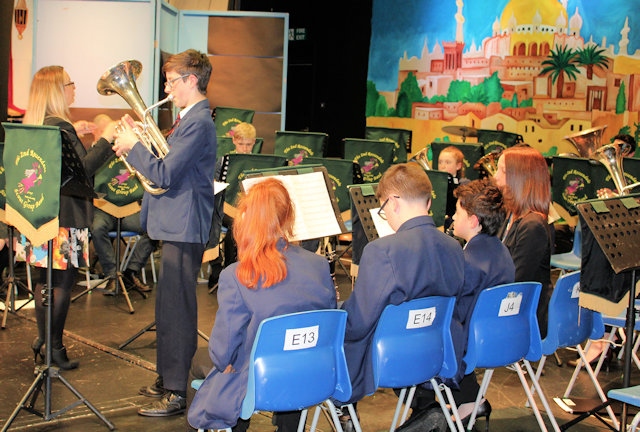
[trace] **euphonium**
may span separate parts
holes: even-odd
[[[422,166],[424,170],[431,170],[431,166],[430,166],[428,158],[428,154],[429,146],[426,146],[426,147],[412,155],[409,159],[409,161],[417,162],[418,163]]]
[[[137,138],[148,150],[158,158],[163,159],[169,153],[169,147],[162,133],[151,116],[150,111],[155,108],[171,100],[174,96],[170,95],[166,98],[147,108],[139,95],[135,82],[142,69],[141,63],[135,60],[121,62],[107,70],[100,78],[97,84],[98,94],[105,95],[119,94],[129,105],[141,121],[134,130]],[[126,160],[126,155],[122,155],[121,159],[131,173],[136,175],[147,192],[157,195],[167,191],[155,185],[147,178],[132,167]]]
[[[485,155],[477,160],[473,167],[477,171],[485,171],[491,178],[495,175],[497,171],[497,166],[499,157],[503,149],[498,148]]]
[[[602,137],[607,125],[591,128],[575,134],[567,136],[564,138],[572,143],[577,150],[580,157],[587,158],[592,158],[596,151],[601,146]]]

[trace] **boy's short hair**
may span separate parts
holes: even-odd
[[[496,234],[503,224],[506,216],[506,212],[502,193],[499,188],[495,185],[491,179],[487,178],[468,182],[457,187],[454,192],[454,196],[456,197],[461,208],[465,210],[469,215],[475,215],[481,225],[481,232],[492,236]]]

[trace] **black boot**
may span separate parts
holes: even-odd
[[[76,360],[71,360],[67,357],[66,348],[64,347],[57,349],[52,349],[51,353],[52,359],[52,363],[56,364],[60,369],[67,370],[75,369],[79,366],[79,362]]]

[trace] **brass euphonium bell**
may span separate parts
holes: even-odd
[[[148,150],[158,158],[163,159],[169,153],[169,147],[162,133],[151,116],[151,110],[171,100],[172,95],[147,108],[139,94],[135,82],[142,69],[141,63],[135,60],[121,62],[107,70],[100,78],[97,84],[97,92],[102,95],[110,95],[117,94],[121,96],[133,110],[141,121],[134,130],[137,138]],[[121,159],[131,173],[137,176],[145,190],[157,196],[167,191],[155,185],[147,178],[132,167],[126,160],[126,155],[122,155]]]
[[[472,168],[477,171],[483,171],[487,173],[491,178],[495,175],[497,171],[497,166],[499,157],[502,151],[502,148],[498,148],[478,159]]]
[[[601,145],[603,133],[607,126],[607,125],[591,128],[575,134],[567,136],[564,138],[573,144],[573,145],[578,151],[578,156],[585,158],[592,158],[596,151]]]
[[[410,162],[416,162],[420,164],[424,170],[428,171],[432,169],[429,163],[428,156],[429,146],[426,146],[426,147],[419,151],[413,154],[409,159]]]

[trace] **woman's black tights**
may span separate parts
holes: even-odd
[[[77,273],[77,268],[70,267],[66,270],[52,270],[53,289],[51,290],[52,296],[52,300],[51,345],[53,349],[60,349],[63,347],[62,338],[66,319],[70,304],[71,295],[71,291],[76,281]],[[35,303],[35,313],[38,326],[38,336],[40,340],[45,341],[46,311],[46,306],[43,300],[43,290],[46,296],[46,273],[47,269],[40,268],[40,274],[35,289],[34,297]]]

